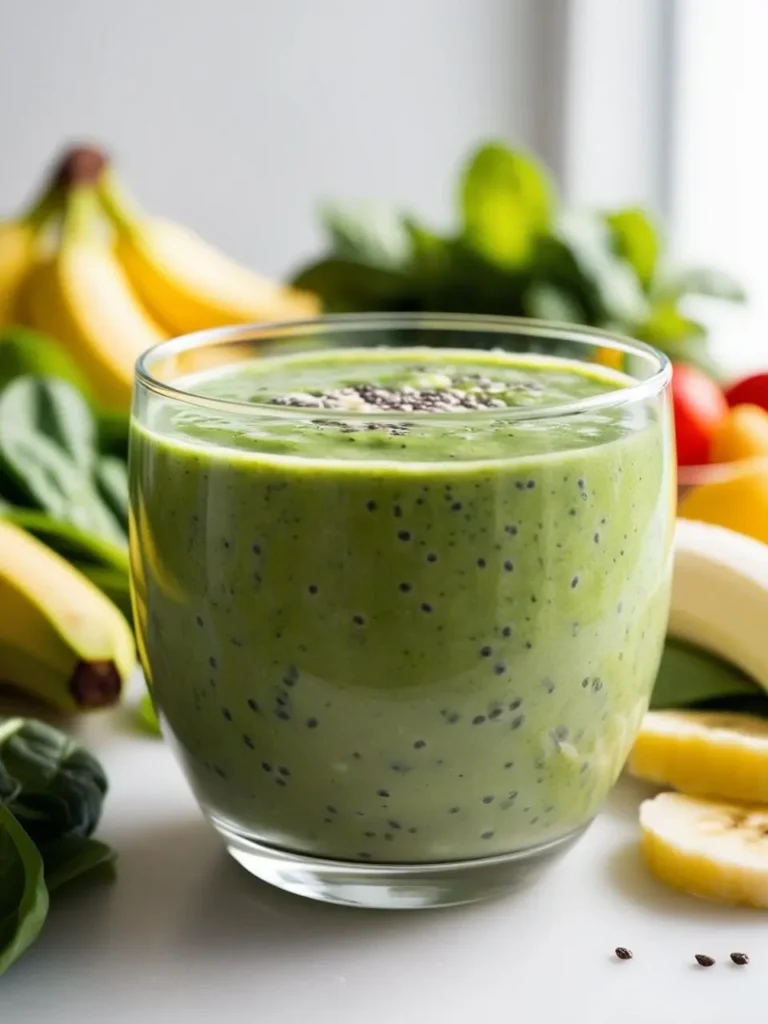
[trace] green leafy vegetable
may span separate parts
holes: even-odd
[[[334,252],[340,257],[375,266],[389,266],[396,270],[407,261],[410,251],[410,242],[404,222],[397,212],[381,204],[365,204],[353,209],[326,202],[321,209],[321,220],[330,237]]]
[[[717,299],[731,302],[740,303],[746,301],[746,295],[742,287],[729,275],[721,271],[710,268],[688,268],[670,274],[661,279],[656,286],[656,293],[669,300],[673,301],[687,295]]]
[[[15,325],[0,328],[0,390],[17,377],[31,375],[61,378],[85,393],[87,389],[82,375],[75,363],[61,345],[49,337],[27,328]]]
[[[459,181],[460,223],[447,234],[438,234],[409,213],[365,207],[324,206],[322,219],[328,241],[326,255],[297,272],[294,284],[317,293],[328,312],[393,311],[485,313],[557,320],[613,330],[652,342],[675,359],[683,358],[712,372],[717,370],[708,349],[706,326],[689,317],[685,303],[690,296],[706,295],[720,300],[741,301],[744,293],[731,278],[717,271],[668,267],[661,233],[647,212],[635,207],[604,212],[575,212],[563,207],[546,173],[532,157],[494,142],[480,146],[470,157]],[[440,342],[451,342],[447,331]]]
[[[463,218],[463,235],[472,248],[490,261],[505,267],[519,267],[529,259],[535,237],[545,232],[549,225],[552,207],[549,183],[543,169],[529,156],[511,151],[501,144],[489,144],[478,150],[470,160],[461,183],[461,207]]]
[[[47,916],[49,900],[44,878],[44,868],[42,858],[37,848],[7,807],[0,804],[0,975],[27,950],[39,935]]]
[[[114,852],[105,844],[90,837],[99,822],[107,781],[100,763],[81,744],[45,723],[25,718],[0,718],[0,975],[19,957],[38,936],[48,913],[49,892],[114,860]]]
[[[0,496],[12,504],[39,509],[86,532],[118,545],[126,545],[125,527],[113,510],[115,498],[113,478],[109,502],[103,497],[99,482],[103,472],[96,445],[97,437],[94,418],[85,400],[72,386],[56,378],[25,376],[12,381],[0,394]]]
[[[606,221],[612,234],[614,252],[633,268],[642,287],[647,290],[651,284],[657,269],[661,246],[657,229],[645,211],[637,208],[629,208],[606,215]]]
[[[70,836],[88,837],[92,834],[100,818],[103,800],[107,790],[106,777],[98,761],[78,742],[45,723],[30,719],[13,718],[0,721],[0,801],[7,806],[35,842]]]
[[[739,710],[743,705],[742,698],[759,701],[768,711],[768,695],[746,675],[734,666],[696,647],[668,638],[666,642],[661,664],[652,697],[651,707],[655,709],[675,708],[705,705],[715,700],[723,708],[730,703]]]
[[[45,881],[49,893],[72,881],[107,865],[112,865],[115,860],[115,852],[106,844],[96,839],[77,836],[69,836],[41,844],[40,850],[44,865]]]

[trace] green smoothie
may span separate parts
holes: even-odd
[[[483,857],[535,846],[576,831],[594,816],[618,775],[646,707],[660,657],[667,616],[673,486],[667,455],[668,427],[655,404],[621,401],[628,377],[573,361],[490,351],[342,348],[254,359],[176,383],[199,398],[193,403],[159,401],[132,437],[132,554],[141,654],[159,710],[201,804],[217,823],[267,845],[324,858],[365,862],[435,862]]]

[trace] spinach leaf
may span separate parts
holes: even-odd
[[[460,202],[463,221],[463,235],[472,247],[491,262],[510,267],[520,266],[530,258],[534,238],[546,231],[550,223],[552,203],[549,181],[543,169],[532,157],[512,151],[502,144],[492,143],[480,148],[470,160],[460,185]]]
[[[77,741],[45,723],[31,719],[14,718],[0,720],[0,803],[4,803],[34,841],[41,842],[68,836],[90,836],[98,823],[107,786],[107,779],[99,762]]]
[[[387,267],[379,267],[357,262],[348,258],[335,255],[305,268],[296,276],[294,283],[297,288],[315,292],[322,296],[326,312],[348,312],[364,310],[393,310],[408,307],[409,282],[403,272]]]
[[[658,230],[646,212],[638,208],[629,208],[607,214],[605,218],[612,236],[614,251],[632,267],[644,289],[648,289],[655,275],[661,246]]]
[[[93,838],[78,836],[68,836],[41,844],[40,850],[44,866],[45,882],[49,893],[74,880],[95,870],[114,863],[116,853],[106,844]]]
[[[717,700],[722,707],[724,702],[735,701],[735,706],[739,706],[741,698],[760,698],[768,707],[768,699],[762,689],[740,670],[734,666],[701,649],[677,640],[667,638],[650,706],[655,709],[675,708],[695,706]]]
[[[654,291],[661,297],[674,300],[687,296],[693,296],[718,299],[741,304],[746,301],[745,290],[729,275],[716,269],[701,267],[695,267],[669,273],[657,281]]]
[[[91,470],[94,461],[96,432],[92,414],[87,404],[77,390],[63,381],[53,378],[28,375],[14,382],[5,392],[2,408],[6,429],[12,426],[48,438],[57,444],[75,466],[84,471]]]
[[[45,883],[43,861],[37,848],[8,808],[0,803],[0,976],[36,940],[47,917],[49,901]]]
[[[100,411],[97,415],[98,448],[102,454],[115,456],[127,462],[128,457],[130,421],[128,416],[123,413],[106,412]]]
[[[596,318],[599,323],[620,323],[631,324],[641,321],[647,314],[648,303],[634,270],[623,260],[615,255],[611,247],[608,228],[598,217],[583,213],[562,214],[555,235],[568,249],[582,279],[592,292]]]
[[[323,226],[330,236],[334,253],[341,258],[377,267],[400,268],[407,262],[410,256],[410,244],[403,217],[396,211],[380,203],[359,204],[355,206],[343,206],[326,202],[321,206],[320,219]]]
[[[52,378],[26,376],[13,381],[0,394],[0,494],[14,504],[30,506],[116,544],[126,545],[125,529],[99,491],[95,475],[98,466],[95,423],[88,405],[79,393],[66,382]]]
[[[67,381],[84,393],[87,391],[83,376],[63,346],[47,336],[25,327],[15,325],[0,328],[0,391],[15,378],[29,374],[60,378]]]
[[[126,462],[114,456],[101,456],[96,463],[94,473],[98,490],[102,498],[122,527],[127,533],[128,523],[129,488]]]

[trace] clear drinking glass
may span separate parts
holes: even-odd
[[[422,907],[471,901],[525,883],[585,830],[615,782],[647,705],[666,630],[675,493],[666,358],[644,345],[594,331],[525,320],[447,315],[370,315],[208,331],[159,345],[138,362],[131,440],[131,548],[134,605],[142,663],[166,735],[206,815],[234,857],[256,876],[288,890],[321,900],[374,907]]]

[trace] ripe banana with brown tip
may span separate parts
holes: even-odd
[[[0,682],[9,683],[66,711],[72,711],[105,706],[116,702],[135,665],[135,648],[132,632],[124,617],[99,589],[63,559],[22,529],[0,519]]]

